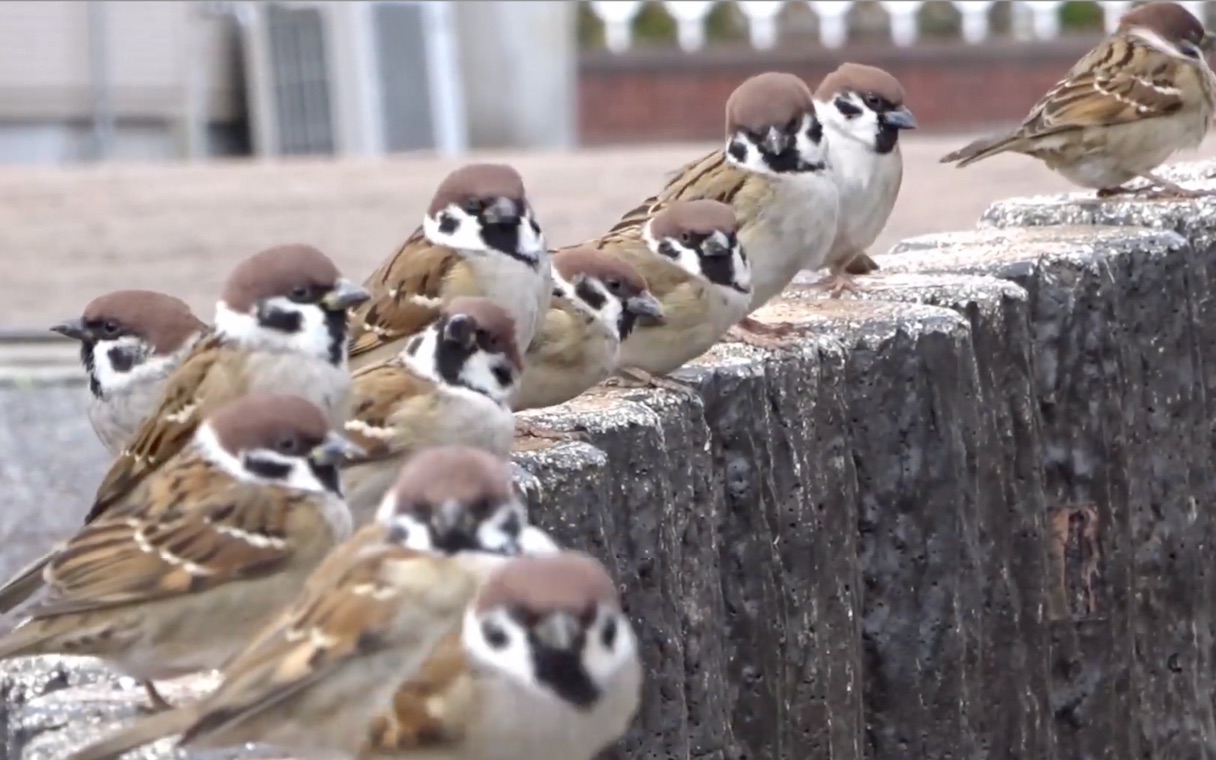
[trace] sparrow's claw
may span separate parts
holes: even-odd
[[[639,368],[618,368],[617,375],[607,381],[611,385],[622,387],[642,387],[668,390],[683,395],[699,399],[699,391],[689,383],[665,376],[657,376],[640,369]]]
[[[830,298],[836,299],[841,298],[844,292],[857,293],[861,291],[862,287],[856,281],[853,275],[844,271],[837,273],[831,273],[812,285],[811,287],[824,290],[828,293]]]
[[[560,431],[531,422],[515,419],[515,437],[526,437],[563,442],[590,442],[590,436],[582,431]]]
[[[150,714],[159,713],[173,709],[173,707],[157,690],[153,682],[149,681],[143,681],[142,684],[148,698],[148,704],[141,707],[141,711]]]

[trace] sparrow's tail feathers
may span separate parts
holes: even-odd
[[[973,163],[1014,148],[1018,138],[1015,134],[1008,134],[994,137],[987,137],[978,139],[961,148],[942,157],[939,163],[950,163],[957,162],[957,168],[962,168]]]
[[[0,614],[8,612],[25,601],[37,591],[43,582],[43,571],[50,559],[48,555],[38,559],[18,572],[19,573],[0,588]]]
[[[144,745],[185,731],[194,721],[197,716],[194,709],[188,707],[169,710],[143,718],[99,741],[85,747],[70,755],[67,760],[111,760]]]

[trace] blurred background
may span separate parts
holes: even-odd
[[[349,275],[360,280],[418,224],[432,189],[449,169],[469,160],[508,161],[520,169],[551,243],[564,244],[591,238],[660,185],[667,173],[720,141],[725,98],[744,77],[773,68],[797,73],[812,86],[845,59],[881,66],[901,79],[921,129],[904,135],[905,183],[894,217],[874,253],[911,234],[971,226],[986,204],[997,197],[1065,189],[1065,183],[1029,159],[1003,156],[962,171],[937,164],[938,157],[979,132],[1011,125],[1131,6],[1131,2],[896,1],[572,2],[518,1],[394,2],[3,1],[0,5],[0,326],[3,336],[46,335],[46,325],[75,314],[95,295],[120,287],[149,287],[177,294],[209,318],[220,283],[232,263],[262,247],[288,241],[310,242],[330,254]],[[1216,3],[1185,2],[1207,22]]]

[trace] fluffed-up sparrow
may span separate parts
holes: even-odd
[[[104,760],[164,737],[181,734],[179,745],[206,749],[254,742],[274,745],[306,757],[325,755],[355,756],[366,742],[369,724],[392,703],[394,689],[422,671],[442,640],[458,629],[482,579],[503,564],[481,565],[458,556],[466,548],[483,545],[508,550],[526,539],[523,507],[516,500],[506,462],[484,451],[453,445],[424,450],[406,463],[373,520],[331,553],[307,581],[298,596],[223,669],[221,687],[200,702],[142,720],[74,754],[70,760]]]
[[[789,73],[769,72],[751,77],[736,88],[726,103],[726,146],[679,169],[662,190],[623,217],[611,232],[645,224],[666,204],[676,200],[712,199],[727,203],[734,209],[739,225],[739,236],[752,268],[752,295],[749,314],[781,292],[801,269],[816,270],[824,265],[835,235],[838,212],[838,194],[829,163],[827,135],[815,107],[811,90],[801,79]],[[793,323],[766,325],[747,317],[729,332],[735,339],[771,346],[771,341],[754,341],[756,335],[782,336],[802,329]]]
[[[181,299],[160,292],[136,289],[111,291],[90,301],[80,316],[54,325],[50,330],[79,342],[81,361],[87,376],[90,395],[88,416],[98,438],[110,456],[118,456],[130,442],[140,424],[155,408],[167,380],[193,346],[209,329]]]
[[[574,246],[553,253],[553,294],[547,314],[539,332],[525,356],[523,377],[511,404],[515,411],[548,407],[568,401],[609,377],[617,367],[620,343],[631,334],[640,321],[663,321],[663,308],[647,287],[647,282],[633,265],[610,252],[584,246]],[[567,438],[568,434],[552,432],[517,418],[517,432],[539,437]]]
[[[1004,152],[1021,153],[1038,159],[1076,185],[1097,190],[1097,198],[1147,191],[1158,197],[1194,197],[1208,193],[1187,189],[1154,174],[1154,170],[1177,150],[1197,147],[1207,134],[1213,114],[1216,83],[1206,57],[1215,39],[1189,11],[1174,2],[1155,2],[1136,7],[1122,17],[1115,32],[1085,56],[1032,109],[1023,122],[1012,133],[983,138],[941,158],[942,163],[956,162],[959,168]],[[1147,179],[1152,185],[1134,189],[1124,186],[1136,178]]]
[[[835,238],[825,263],[830,273],[820,284],[838,298],[845,290],[856,289],[848,267],[864,255],[885,227],[899,193],[903,174],[902,158],[898,141],[901,130],[917,128],[916,119],[904,103],[904,91],[897,79],[882,69],[854,63],[844,63],[822,81],[815,92],[816,110],[828,131],[828,155],[841,200]],[[860,263],[868,269],[868,256]]]
[[[414,679],[397,691],[392,717],[375,721],[361,759],[391,757],[437,760],[590,760],[623,736],[638,709],[643,678],[634,631],[622,611],[616,587],[602,564],[581,552],[562,552],[512,558],[488,578],[465,616],[461,630],[445,639]]]
[[[459,297],[448,302],[429,326],[409,338],[395,358],[358,369],[354,375],[352,415],[343,430],[366,451],[364,456],[347,463],[343,470],[344,491],[358,523],[368,519],[396,478],[404,460],[427,446],[459,443],[476,446],[506,457],[511,448],[515,421],[508,403],[520,376],[522,360],[514,338],[514,322],[506,310],[487,298]]]
[[[167,381],[158,405],[139,428],[133,441],[112,464],[103,479],[85,521],[89,523],[127,495],[145,477],[187,445],[202,419],[224,404],[251,392],[260,391],[298,395],[322,408],[333,427],[340,427],[349,414],[350,376],[346,361],[346,309],[368,297],[365,289],[341,278],[332,260],[313,247],[299,244],[274,247],[249,257],[232,271],[216,308],[214,332],[198,341]],[[0,612],[8,611],[34,593],[40,585],[45,556],[26,567],[0,589]]]
[[[373,297],[352,313],[351,365],[356,368],[394,356],[408,337],[432,322],[442,305],[456,296],[485,296],[506,309],[515,321],[516,344],[525,351],[544,318],[551,293],[549,257],[543,235],[525,193],[524,183],[515,168],[500,164],[472,164],[453,171],[438,187],[420,227],[364,283]]]
[[[340,493],[336,462],[358,450],[331,430],[321,410],[298,396],[252,393],[219,408],[198,427],[190,445],[145,480],[134,491],[53,550],[43,574],[49,591],[18,626],[0,639],[0,659],[52,653],[97,656],[145,683],[154,707],[166,707],[150,682],[216,668],[232,657],[298,588],[331,548],[350,534],[352,519]]]

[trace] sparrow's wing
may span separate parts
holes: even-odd
[[[301,594],[269,634],[257,637],[252,647],[228,664],[223,684],[203,702],[201,718],[181,735],[184,746],[205,735],[213,738],[275,709],[292,710],[293,699],[363,658],[388,651],[401,653],[400,667],[407,672],[417,668],[443,635],[457,625],[476,588],[472,577],[444,558],[405,549],[396,545],[366,541],[365,530],[351,539],[358,548],[354,551],[339,549],[336,561],[327,561],[315,572]]]
[[[458,630],[448,635],[437,647],[415,675],[401,685],[394,695],[391,709],[375,717],[369,724],[367,747],[373,754],[404,754],[414,750],[439,748],[460,740],[465,723],[472,717],[474,696],[472,680]]]
[[[293,512],[300,509],[291,499],[256,486],[235,483],[208,493],[186,488],[191,504],[152,508],[126,504],[87,525],[53,557],[46,571],[49,588],[48,600],[31,610],[33,618],[45,618],[147,602],[206,590],[230,582],[277,572],[293,553],[287,538],[293,527]],[[178,476],[189,480],[196,473],[184,472]],[[151,494],[155,489],[143,489],[135,496]]]
[[[85,522],[92,522],[128,493],[148,475],[183,449],[191,439],[199,423],[218,406],[244,393],[247,382],[224,359],[233,349],[225,345],[220,335],[213,334],[200,341],[169,379],[156,409],[139,428],[132,442],[113,463],[103,478]]]
[[[367,278],[364,284],[371,294],[371,298],[352,311],[350,322],[351,335],[349,353],[353,357],[369,352],[383,345],[417,332],[438,317],[443,303],[445,284],[460,257],[454,249],[429,243],[420,227],[400,247],[395,253]]]
[[[362,368],[352,374],[352,412],[344,427],[345,436],[364,449],[364,456],[347,464],[361,464],[385,459],[401,452],[400,436],[396,426],[403,419],[410,419],[427,403],[426,398],[434,391],[435,383],[418,375],[394,359]]]
[[[1157,53],[1147,46],[1118,36],[1087,55],[1033,107],[1022,127],[1023,136],[1032,138],[1085,127],[1118,125],[1173,114],[1183,107],[1182,92],[1178,85],[1179,76],[1186,76],[1186,63]]]

